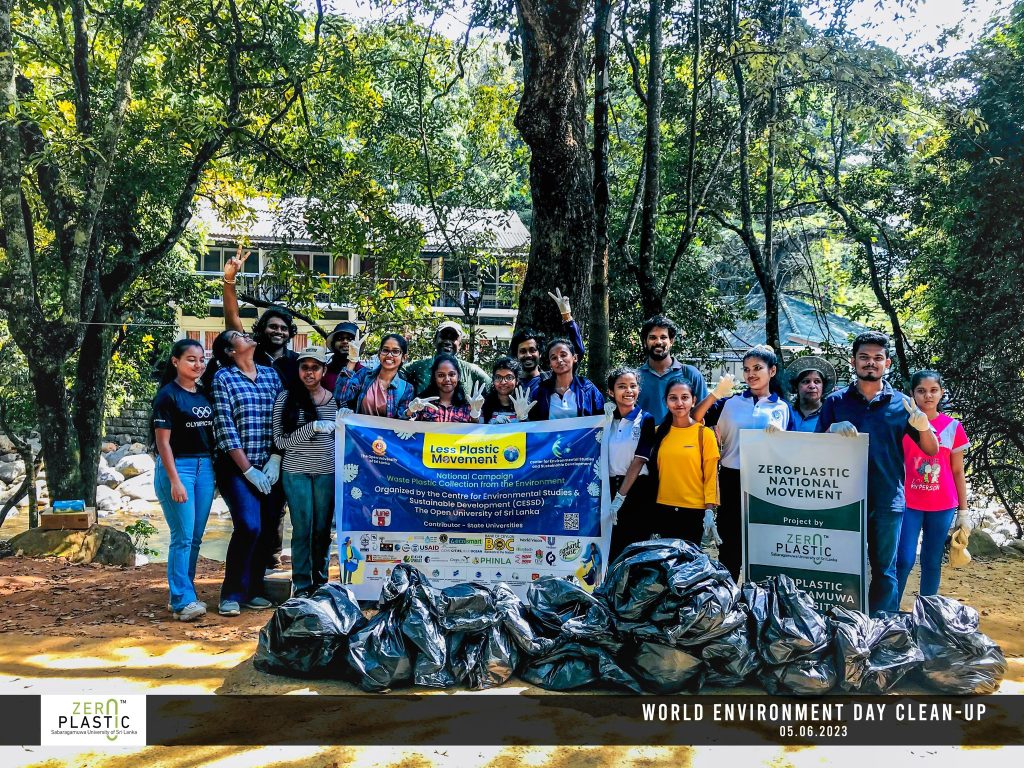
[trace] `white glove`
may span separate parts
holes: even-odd
[[[856,427],[849,421],[840,421],[832,424],[829,428],[829,433],[838,434],[847,437],[856,437],[858,434]]]
[[[908,414],[909,425],[919,432],[925,432],[931,429],[930,421],[925,413],[910,399],[904,399],[904,407]]]
[[[768,434],[774,434],[784,432],[784,430],[773,422],[769,422],[763,431]]]
[[[342,407],[339,411],[339,415],[343,418],[354,413],[352,409],[346,407]]]
[[[323,434],[329,434],[334,432],[336,428],[336,424],[334,421],[326,420],[317,420],[313,422],[313,429],[314,433]]]
[[[359,359],[362,347],[365,339],[360,335],[357,334],[355,338],[348,341],[348,361],[356,361]]]
[[[703,522],[704,528],[703,535],[709,537],[719,546],[723,543],[718,531],[713,509],[706,509]]]
[[[515,410],[517,421],[524,422],[528,421],[529,416],[529,412],[537,402],[529,399],[529,393],[523,386],[518,386],[510,398]]]
[[[551,299],[555,301],[559,311],[562,315],[564,320],[571,316],[571,309],[568,297],[561,294],[560,289],[556,287],[554,293],[549,291],[548,294]]]
[[[282,457],[280,454],[273,454],[263,467],[262,472],[269,481],[270,485],[274,485],[279,480],[280,476]]]
[[[611,503],[609,509],[612,515],[612,525],[617,525],[618,513],[626,499],[626,497],[620,493],[617,493]]]
[[[730,396],[733,392],[735,385],[735,378],[732,374],[726,373],[719,380],[716,384],[712,393],[716,399],[720,400]]]
[[[955,523],[955,527],[964,529],[968,534],[974,529],[974,524],[969,510],[958,511]]]
[[[471,418],[475,420],[479,419],[485,399],[484,390],[484,386],[480,383],[474,384],[472,395],[469,399],[470,412]]]
[[[266,495],[270,493],[272,484],[267,476],[254,466],[249,466],[251,467],[242,474],[260,493]]]
[[[438,395],[433,397],[425,398],[413,398],[408,407],[408,413],[411,415],[419,412],[427,408],[436,410],[436,406],[432,404],[439,399]]]

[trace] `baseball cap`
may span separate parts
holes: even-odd
[[[322,347],[311,346],[305,348],[297,355],[296,362],[299,363],[304,359],[313,359],[322,364],[326,364],[327,360],[327,355],[326,350]]]
[[[338,333],[348,333],[354,337],[359,336],[359,328],[354,322],[348,321],[344,321],[337,324],[333,330],[326,339],[326,344],[329,350],[333,348],[334,338]]]
[[[456,331],[458,338],[461,340],[464,334],[462,327],[458,323],[449,320],[441,323],[438,327],[436,333],[439,335],[444,329],[451,329]]]

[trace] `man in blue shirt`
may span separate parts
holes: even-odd
[[[678,361],[670,353],[678,331],[673,322],[665,316],[657,315],[647,320],[641,330],[641,337],[648,360],[638,367],[641,391],[637,403],[641,408],[654,416],[656,424],[660,424],[668,413],[665,401],[665,390],[669,382],[677,378],[684,378],[690,382],[694,400],[697,404],[706,397],[708,392],[704,377],[696,367]]]
[[[868,465],[868,557],[871,574],[869,589],[869,609],[872,614],[880,611],[893,612],[899,610],[896,568],[896,553],[904,508],[904,469],[903,436],[908,435],[930,456],[938,453],[938,442],[927,417],[912,400],[896,390],[883,378],[891,364],[888,336],[879,332],[866,332],[857,336],[853,343],[852,363],[857,380],[844,390],[830,394],[822,405],[816,431],[855,436],[859,433],[869,434]]]

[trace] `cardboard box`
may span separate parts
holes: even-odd
[[[39,515],[40,528],[46,530],[57,530],[61,529],[74,530],[85,530],[96,524],[97,519],[95,507],[86,507],[85,511],[73,512],[55,512],[49,507]]]

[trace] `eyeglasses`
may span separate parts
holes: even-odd
[[[508,383],[516,381],[516,377],[513,373],[508,375],[504,375],[494,376],[494,381],[500,383]]]
[[[253,337],[251,333],[245,332],[240,332],[236,331],[233,336],[229,337],[232,341],[237,338],[250,339],[250,341]]]
[[[401,349],[383,349],[383,348],[379,350],[379,355],[383,357],[401,357],[403,353]]]

